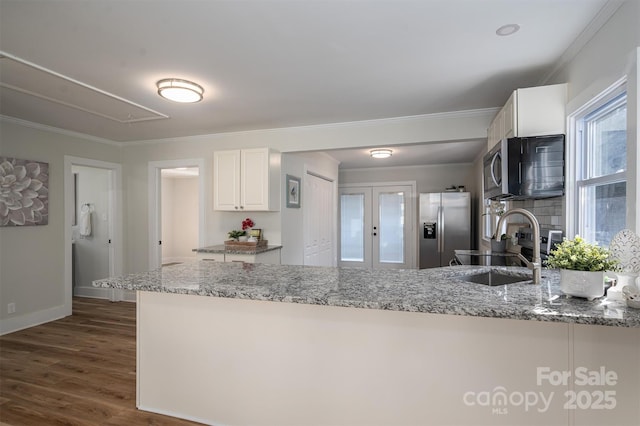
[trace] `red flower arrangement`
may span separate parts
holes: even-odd
[[[242,230],[245,231],[248,229],[251,229],[255,224],[253,220],[249,218],[246,218],[246,219],[242,221]]]

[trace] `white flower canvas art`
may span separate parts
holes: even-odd
[[[0,157],[0,226],[4,227],[13,226],[48,225],[49,195],[49,163],[5,157]]]

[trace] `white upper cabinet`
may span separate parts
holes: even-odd
[[[218,151],[214,153],[214,210],[233,211],[277,211],[280,207],[280,153],[267,148],[257,148],[253,149]]]
[[[562,84],[518,89],[513,92],[509,99],[493,120],[488,130],[488,149],[492,148],[502,138],[535,136],[558,134],[565,134],[565,126],[566,118],[565,112],[567,84]]]

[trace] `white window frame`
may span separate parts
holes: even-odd
[[[484,199],[482,216],[483,238],[487,242],[491,240],[493,236],[497,233],[497,224],[503,213],[510,209],[510,203],[507,201],[496,201],[488,199]]]
[[[579,143],[582,139],[581,121],[587,116],[596,110],[627,91],[627,81],[626,77],[617,81],[568,116],[567,123],[568,132],[567,137],[565,177],[566,176],[565,186],[566,202],[565,208],[566,214],[566,236],[571,238],[580,233],[580,225],[584,219],[581,215],[581,210],[579,206],[581,189],[585,187],[627,181],[627,172],[625,171],[599,177],[586,179],[582,179],[582,171],[586,168],[586,164],[579,164],[578,161],[583,161],[583,147]]]

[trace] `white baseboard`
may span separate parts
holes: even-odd
[[[182,413],[175,413],[171,411],[167,410],[152,408],[153,407],[137,406],[138,410],[149,412],[166,416],[173,417],[178,419],[182,419],[199,423],[212,425],[213,426],[226,426],[221,423],[212,423],[207,420],[201,419],[196,417],[180,414]]]
[[[73,296],[103,299],[107,299],[111,300],[112,289],[92,287],[77,286],[73,288]]]
[[[7,318],[0,321],[0,335],[11,333],[38,325],[57,320],[65,317],[71,315],[71,312],[67,312],[66,306],[62,305],[51,308],[20,316]]]
[[[79,286],[74,288],[73,292],[74,296],[92,298],[104,299],[114,301],[119,301],[136,302],[136,291],[106,288],[88,287]]]

